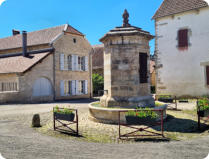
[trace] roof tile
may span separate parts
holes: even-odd
[[[204,7],[206,7],[208,6],[207,2],[206,2],[203,0],[164,0],[160,7],[159,8],[156,12],[152,19],[154,19],[162,17],[179,13],[187,11]]]

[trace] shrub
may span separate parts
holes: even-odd
[[[151,94],[155,94],[156,92],[156,87],[155,86],[151,86]]]
[[[205,110],[209,110],[209,99],[205,98],[201,99],[200,100],[199,98],[198,103],[199,110],[204,111]]]
[[[67,108],[60,109],[57,105],[54,110],[55,113],[64,114],[73,114],[73,111]]]
[[[93,84],[93,94],[98,94],[99,89],[100,90],[104,90],[104,79],[101,75],[97,74],[93,74],[92,76]]]
[[[149,108],[140,108],[136,109],[136,111],[132,110],[131,110],[126,113],[126,116],[133,116],[141,118],[151,117],[152,118],[157,118],[158,116],[158,115],[155,111],[151,111],[153,110]]]

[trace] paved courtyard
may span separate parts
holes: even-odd
[[[43,104],[10,105],[0,105],[0,153],[7,159],[40,159],[44,158],[55,159],[59,158],[64,159],[72,159],[76,158],[91,159],[114,159],[112,158],[128,159],[148,158],[164,159],[162,158],[177,159],[189,158],[194,159],[203,159],[208,155],[209,151],[209,136],[197,139],[185,141],[173,142],[140,142],[132,144],[106,144],[85,142],[74,140],[67,140],[60,138],[53,137],[44,135],[38,132],[33,129],[27,124],[25,124],[25,119],[32,119],[32,114],[50,112],[53,106],[60,105],[70,105],[73,107],[78,108],[80,112],[84,112],[88,111],[88,103],[91,101],[83,100],[74,101],[61,103]]]

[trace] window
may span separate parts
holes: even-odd
[[[15,82],[3,82],[1,83],[0,84],[0,92],[9,92],[18,91],[17,83]]]
[[[73,42],[76,43],[76,38],[73,38]]]
[[[74,80],[70,81],[61,81],[60,84],[60,92],[61,96],[72,96],[77,95],[88,94],[88,84],[87,80]]]
[[[82,81],[78,81],[78,94],[85,94],[85,81],[83,79]]]
[[[206,66],[206,80],[208,86],[209,84],[209,66]]]
[[[178,46],[179,48],[184,47],[188,47],[188,29],[182,29],[178,31]]]
[[[88,56],[82,56],[74,55],[70,55],[60,54],[60,70],[65,70],[80,71],[88,71]]]
[[[140,53],[139,56],[139,61],[140,63],[139,64],[140,68],[139,69],[140,83],[148,83],[148,82],[147,78],[148,80],[147,73],[147,53]]]

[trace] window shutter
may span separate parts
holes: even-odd
[[[60,54],[60,70],[64,70],[64,54]]]
[[[70,55],[68,55],[68,70],[72,70],[72,56]]]
[[[209,85],[209,66],[206,66],[206,75],[207,81],[207,85]]]
[[[188,29],[182,29],[184,30],[179,30],[178,33],[178,46],[181,47],[187,47],[188,45]]]
[[[76,95],[76,87],[75,80],[74,79],[71,83],[72,85],[72,95]]]
[[[79,69],[78,64],[78,55],[75,56],[76,61],[75,65],[76,63],[76,71],[80,70]]]
[[[60,95],[62,96],[66,95],[64,93],[64,81],[62,81],[64,80],[60,81]]]
[[[85,80],[85,94],[88,94],[88,82],[89,81]]]
[[[88,71],[88,62],[89,64],[88,60],[88,56],[85,56],[85,71]]]
[[[147,83],[148,82],[147,71],[147,54],[145,53],[140,53],[139,55],[139,59],[140,65],[139,63],[140,66],[139,71],[140,79],[140,83]]]
[[[76,84],[75,88],[76,87],[75,91],[76,89],[76,95],[79,95],[79,81],[78,80],[74,81],[76,82],[75,86]]]

